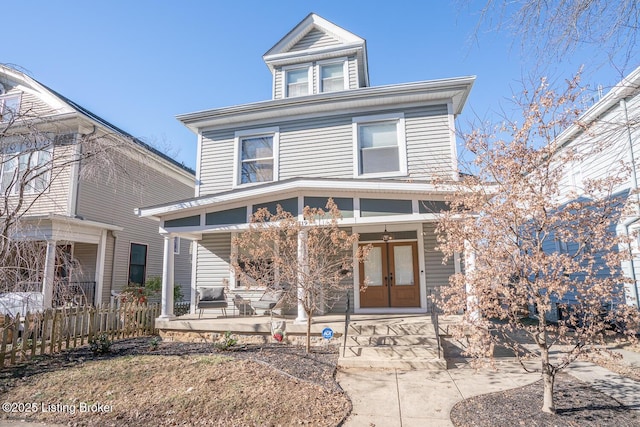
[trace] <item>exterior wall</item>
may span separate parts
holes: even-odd
[[[360,88],[359,83],[358,62],[356,56],[348,57],[349,80],[349,89],[355,89]]]
[[[0,81],[5,87],[6,91],[5,95],[9,96],[13,95],[20,94],[21,98],[20,105],[20,110],[19,114],[31,118],[39,117],[56,113],[57,111],[45,102],[41,100],[37,93],[30,91],[24,91],[22,86],[17,86],[15,82],[4,80],[0,75]]]
[[[79,184],[77,208],[77,214],[87,220],[96,221],[123,227],[122,231],[116,232],[116,240],[115,253],[112,247],[107,249],[107,268],[111,262],[115,262],[113,281],[105,281],[104,295],[110,295],[110,285],[115,290],[121,289],[128,284],[130,243],[148,244],[147,257],[146,279],[162,276],[163,250],[163,238],[158,233],[159,223],[149,218],[138,218],[134,213],[134,208],[169,202],[191,196],[193,192],[193,186],[181,182],[158,169],[164,165],[158,163],[154,169],[151,162],[155,161],[132,155],[122,155],[116,160],[123,173],[115,173],[116,177],[111,179],[104,176],[98,176],[92,179],[82,179]],[[184,277],[184,271],[190,271],[190,268],[182,268],[183,264],[190,265],[189,249],[181,250],[180,255],[176,255],[175,260],[176,270],[183,273],[183,277],[176,276],[176,283],[190,283],[189,277]],[[115,260],[109,259],[115,255]]]
[[[230,275],[231,233],[223,233],[221,234],[205,234],[201,240],[195,243],[197,247],[197,268],[196,287],[205,286],[221,286],[224,280],[228,280]]]
[[[68,202],[71,189],[71,166],[54,170],[51,177],[50,186],[46,191],[31,195],[26,194],[23,198],[23,206],[28,207],[28,216],[49,214],[70,215]],[[54,146],[53,157],[54,161],[53,168],[59,167],[60,163],[58,159],[67,157],[74,148],[71,146]],[[10,197],[10,203],[13,201],[18,202],[18,196]]]
[[[354,173],[352,123],[353,115],[363,116],[362,112],[357,114],[335,116],[292,121],[272,122],[268,126],[278,126],[280,131],[279,160],[279,180],[297,177],[320,178],[352,178]],[[435,105],[400,111],[405,113],[405,124],[409,178],[418,179],[429,179],[440,173],[451,174],[454,159],[451,147],[451,133],[446,105]],[[233,189],[234,131],[243,129],[227,130],[203,132],[201,154],[201,195],[212,194]],[[369,112],[373,115],[381,112]],[[408,177],[399,177],[404,180]]]
[[[316,29],[313,29],[306,34],[301,40],[292,47],[289,51],[302,51],[302,50],[319,48],[335,46],[339,46],[340,42],[327,34]]]
[[[74,270],[73,281],[78,281],[82,282],[87,281],[95,282],[96,264],[98,245],[76,242],[73,247],[73,255],[75,259],[79,264],[79,268]]]
[[[436,223],[423,223],[424,252],[426,283],[427,288],[431,288],[448,285],[450,276],[456,273],[453,259],[448,259],[445,265],[443,262],[443,255],[441,251],[435,249],[437,245],[437,236],[435,233]]]

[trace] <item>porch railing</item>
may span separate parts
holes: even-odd
[[[438,350],[438,358],[442,358],[442,347],[440,338],[438,304],[439,292],[437,288],[429,288],[427,298],[428,310],[430,314],[433,327],[434,327]]]
[[[61,307],[67,305],[93,305],[95,301],[95,295],[96,281],[77,281],[55,280],[53,294],[53,307]],[[42,283],[38,282],[24,282],[16,285],[16,289],[12,289],[13,292],[42,292]]]

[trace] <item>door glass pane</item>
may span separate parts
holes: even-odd
[[[394,246],[394,262],[396,278],[394,283],[398,286],[407,285],[414,285],[414,279],[413,256],[411,245],[404,245],[402,246]]]
[[[382,247],[373,247],[369,253],[368,257],[364,262],[364,273],[367,286],[383,286],[382,258]]]

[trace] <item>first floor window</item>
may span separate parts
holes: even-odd
[[[356,139],[355,143],[357,148],[357,176],[372,175],[378,176],[406,174],[406,153],[404,137],[404,121],[402,117],[370,121],[358,118],[354,119]]]
[[[144,284],[146,275],[147,251],[147,245],[135,243],[131,243],[130,251],[129,274],[129,283],[141,285]]]

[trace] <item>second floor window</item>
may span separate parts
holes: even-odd
[[[2,148],[0,155],[0,191],[5,194],[19,194],[21,191],[25,194],[37,194],[43,192],[48,188],[51,177],[52,155],[50,149],[46,145],[40,146],[42,144],[15,144],[8,141],[3,141]]]
[[[376,116],[353,118],[354,130],[354,142],[356,163],[354,167],[356,176],[398,176],[407,174],[406,145],[404,127],[404,118],[402,114],[392,114]]]
[[[144,285],[146,277],[147,253],[147,245],[145,244],[131,243],[130,250],[129,275],[129,283],[131,284]]]
[[[278,149],[279,133],[277,127],[241,131],[236,132],[235,136],[236,142],[236,171],[234,185],[239,185],[275,181],[277,180],[278,172]]]
[[[10,96],[0,96],[0,122],[9,122],[13,120],[19,112],[20,106],[20,95],[12,95]]]

